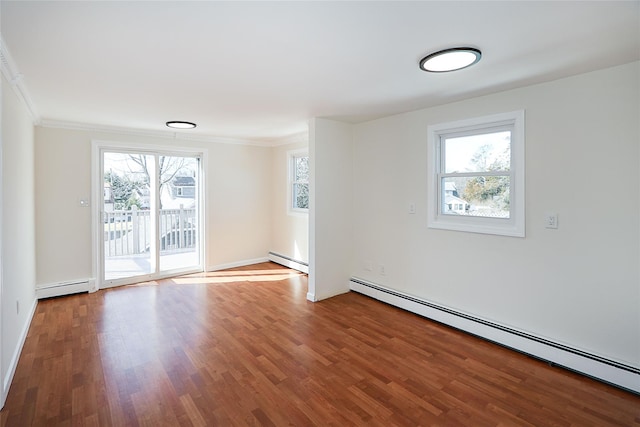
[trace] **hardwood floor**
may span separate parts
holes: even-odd
[[[307,276],[274,264],[267,263],[233,270],[189,276],[40,301],[28,335],[1,419],[3,426],[259,426],[352,426],[640,426],[640,397],[549,365],[352,292],[317,303],[306,302]]]

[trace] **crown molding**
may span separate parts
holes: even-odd
[[[304,143],[308,144],[309,139],[308,136],[308,131],[303,131],[280,138],[275,138],[271,140],[271,146],[275,147],[276,146],[280,146],[294,144]]]
[[[0,34],[0,68],[2,73],[9,83],[18,97],[24,103],[28,110],[34,124],[37,125],[41,121],[34,104],[30,96],[26,85],[24,81],[24,76],[19,71],[16,64],[11,55],[5,42]]]
[[[216,143],[238,145],[244,145],[262,147],[271,147],[276,145],[274,141],[270,140],[254,139],[244,139],[220,137],[202,134],[187,134],[187,132],[162,131],[141,129],[76,122],[44,119],[37,124],[41,127],[46,128],[64,129],[80,131],[110,133],[125,135],[169,139],[173,139],[187,141],[194,141],[208,143]]]

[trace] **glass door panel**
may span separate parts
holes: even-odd
[[[103,185],[102,226],[104,230],[103,237],[104,280],[109,281],[153,274],[156,270],[156,245],[154,241],[156,218],[153,213],[155,184],[151,177],[155,176],[155,158],[151,155],[135,153],[104,152],[102,157],[103,173]]]
[[[194,268],[200,266],[200,255],[198,238],[199,208],[199,159],[195,157],[159,156],[159,218],[158,222],[159,228],[158,244],[159,248],[159,268],[161,272]]]

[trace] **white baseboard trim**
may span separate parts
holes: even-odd
[[[93,285],[95,287],[93,279],[86,279],[81,279],[70,281],[41,285],[36,286],[36,297],[40,299],[60,296],[83,292],[89,292]]]
[[[273,252],[269,252],[268,257],[269,260],[276,263],[287,267],[308,274],[309,269],[308,263],[298,260]]]
[[[30,326],[34,316],[38,301],[35,298],[28,314],[27,320],[23,326],[16,348],[15,348],[5,377],[3,380],[3,387],[0,408],[4,407],[12,381],[16,371],[19,358],[23,348],[28,332]]]
[[[311,293],[307,293],[306,298],[308,301],[315,302],[317,301],[315,295],[316,294]]]
[[[244,260],[231,263],[221,264],[207,267],[207,271],[210,272],[245,266],[261,263],[270,261],[267,257],[263,257],[265,258],[260,258]]]
[[[483,319],[406,294],[379,285],[353,276],[350,281],[351,290],[469,333],[498,344],[549,362],[640,395],[640,368],[632,366],[559,343]]]

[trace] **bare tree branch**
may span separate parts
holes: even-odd
[[[173,180],[183,167],[185,163],[185,159],[183,157],[161,156],[160,155],[158,163],[159,171],[158,169],[159,183],[159,194],[162,194],[162,190],[166,184],[170,183]],[[151,178],[149,172],[147,161],[147,156],[138,154],[139,155],[129,155],[129,159],[140,167],[146,178],[146,183],[151,184]],[[130,166],[130,173],[140,173],[140,171],[133,171]],[[159,199],[159,207],[162,208],[162,203]]]

